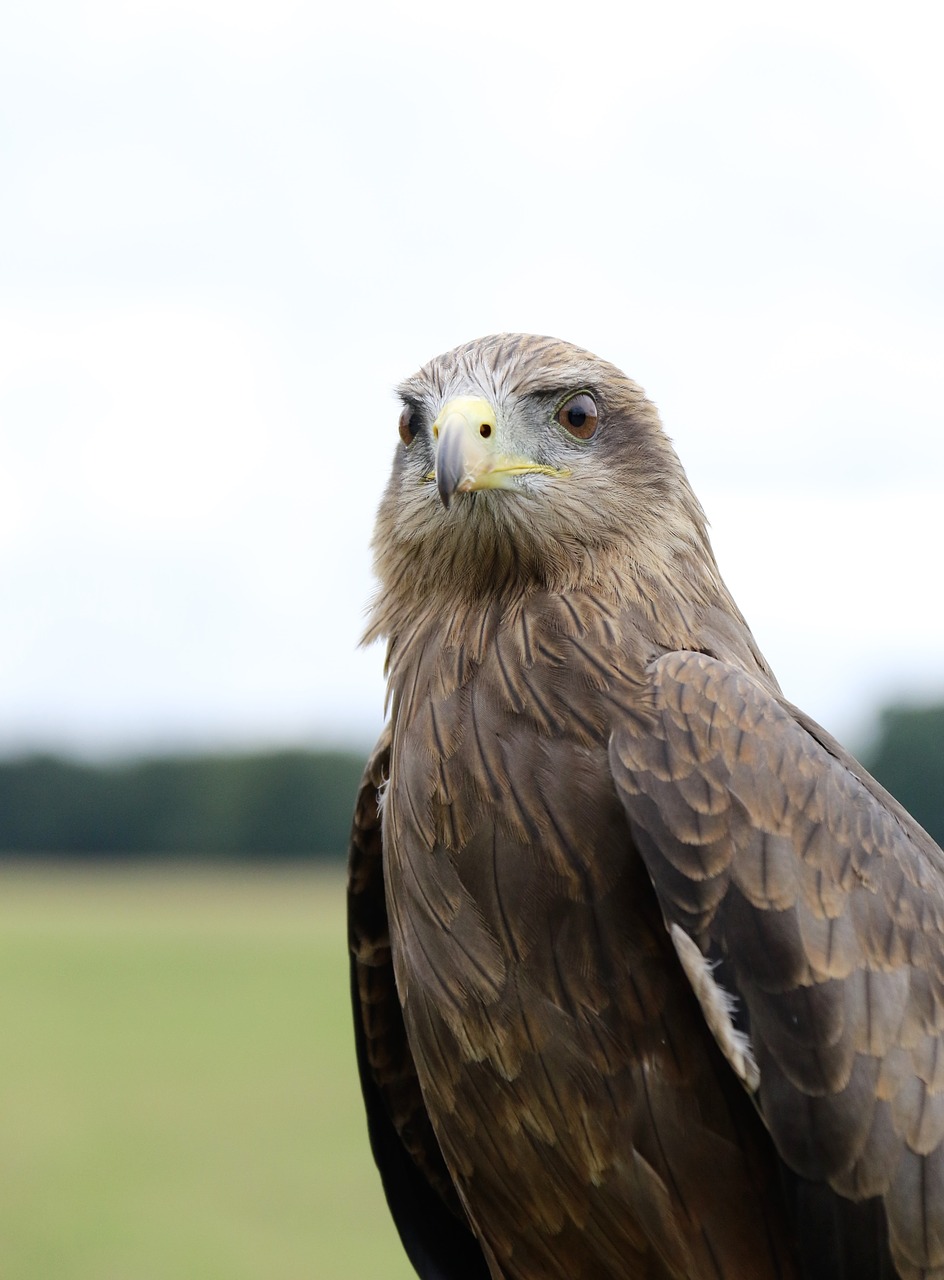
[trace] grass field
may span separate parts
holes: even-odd
[[[413,1276],[389,1221],[369,1154],[356,1081],[349,1017],[341,877],[312,871],[134,867],[115,869],[14,865],[0,868],[0,1274],[8,1280],[404,1280]]]

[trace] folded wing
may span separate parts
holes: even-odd
[[[781,1157],[800,1183],[825,1184],[843,1201],[860,1202],[882,1197],[892,1257],[903,1280],[944,1280],[944,855],[915,822],[829,736],[745,673],[701,653],[668,653],[650,666],[651,702],[637,717],[626,716],[611,740],[610,764],[636,843],[648,867],[668,926],[713,1033],[758,1105]]]

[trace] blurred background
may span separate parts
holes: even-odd
[[[306,6],[291,0],[41,0],[7,14],[0,50],[0,1042],[0,1273],[13,1278],[408,1277],[382,1206],[352,1079],[339,862],[358,771],[382,720],[382,652],[357,648],[371,591],[371,522],[397,440],[394,384],[435,354],[487,331],[526,330],[566,337],[617,363],[653,397],[709,516],[721,569],[789,697],[852,747],[940,839],[944,834],[944,612],[939,573],[944,482],[944,192],[942,19],[923,2],[868,9],[832,0],[771,5],[497,3]]]

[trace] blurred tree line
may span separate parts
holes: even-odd
[[[892,795],[907,809],[939,844],[944,848],[944,704],[926,707],[893,706],[881,711],[878,734],[870,750],[862,755],[863,763]]]
[[[0,852],[114,858],[145,855],[212,856],[256,859],[341,856],[346,850],[353,804],[364,761],[357,753],[296,751],[257,754],[163,757],[120,764],[94,765],[45,755],[0,762]],[[940,844],[944,844],[944,705],[924,708],[894,706],[882,711],[875,741],[859,755],[863,763]]]
[[[214,856],[255,859],[339,855],[346,852],[354,800],[365,758],[354,753],[294,751],[258,754],[163,757],[118,764],[89,764],[43,755],[0,762],[0,852],[114,858],[143,855]]]

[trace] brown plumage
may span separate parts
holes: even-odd
[[[388,638],[390,721],[366,773],[355,815],[350,871],[350,936],[358,1056],[374,1152],[403,1242],[423,1280],[835,1280],[944,1280],[944,854],[838,744],[785,700],[717,571],[701,510],[651,404],[616,368],[566,343],[507,334],[471,343],[433,361],[402,386],[401,443],[378,518],[374,549],[380,586],[368,636]]]

